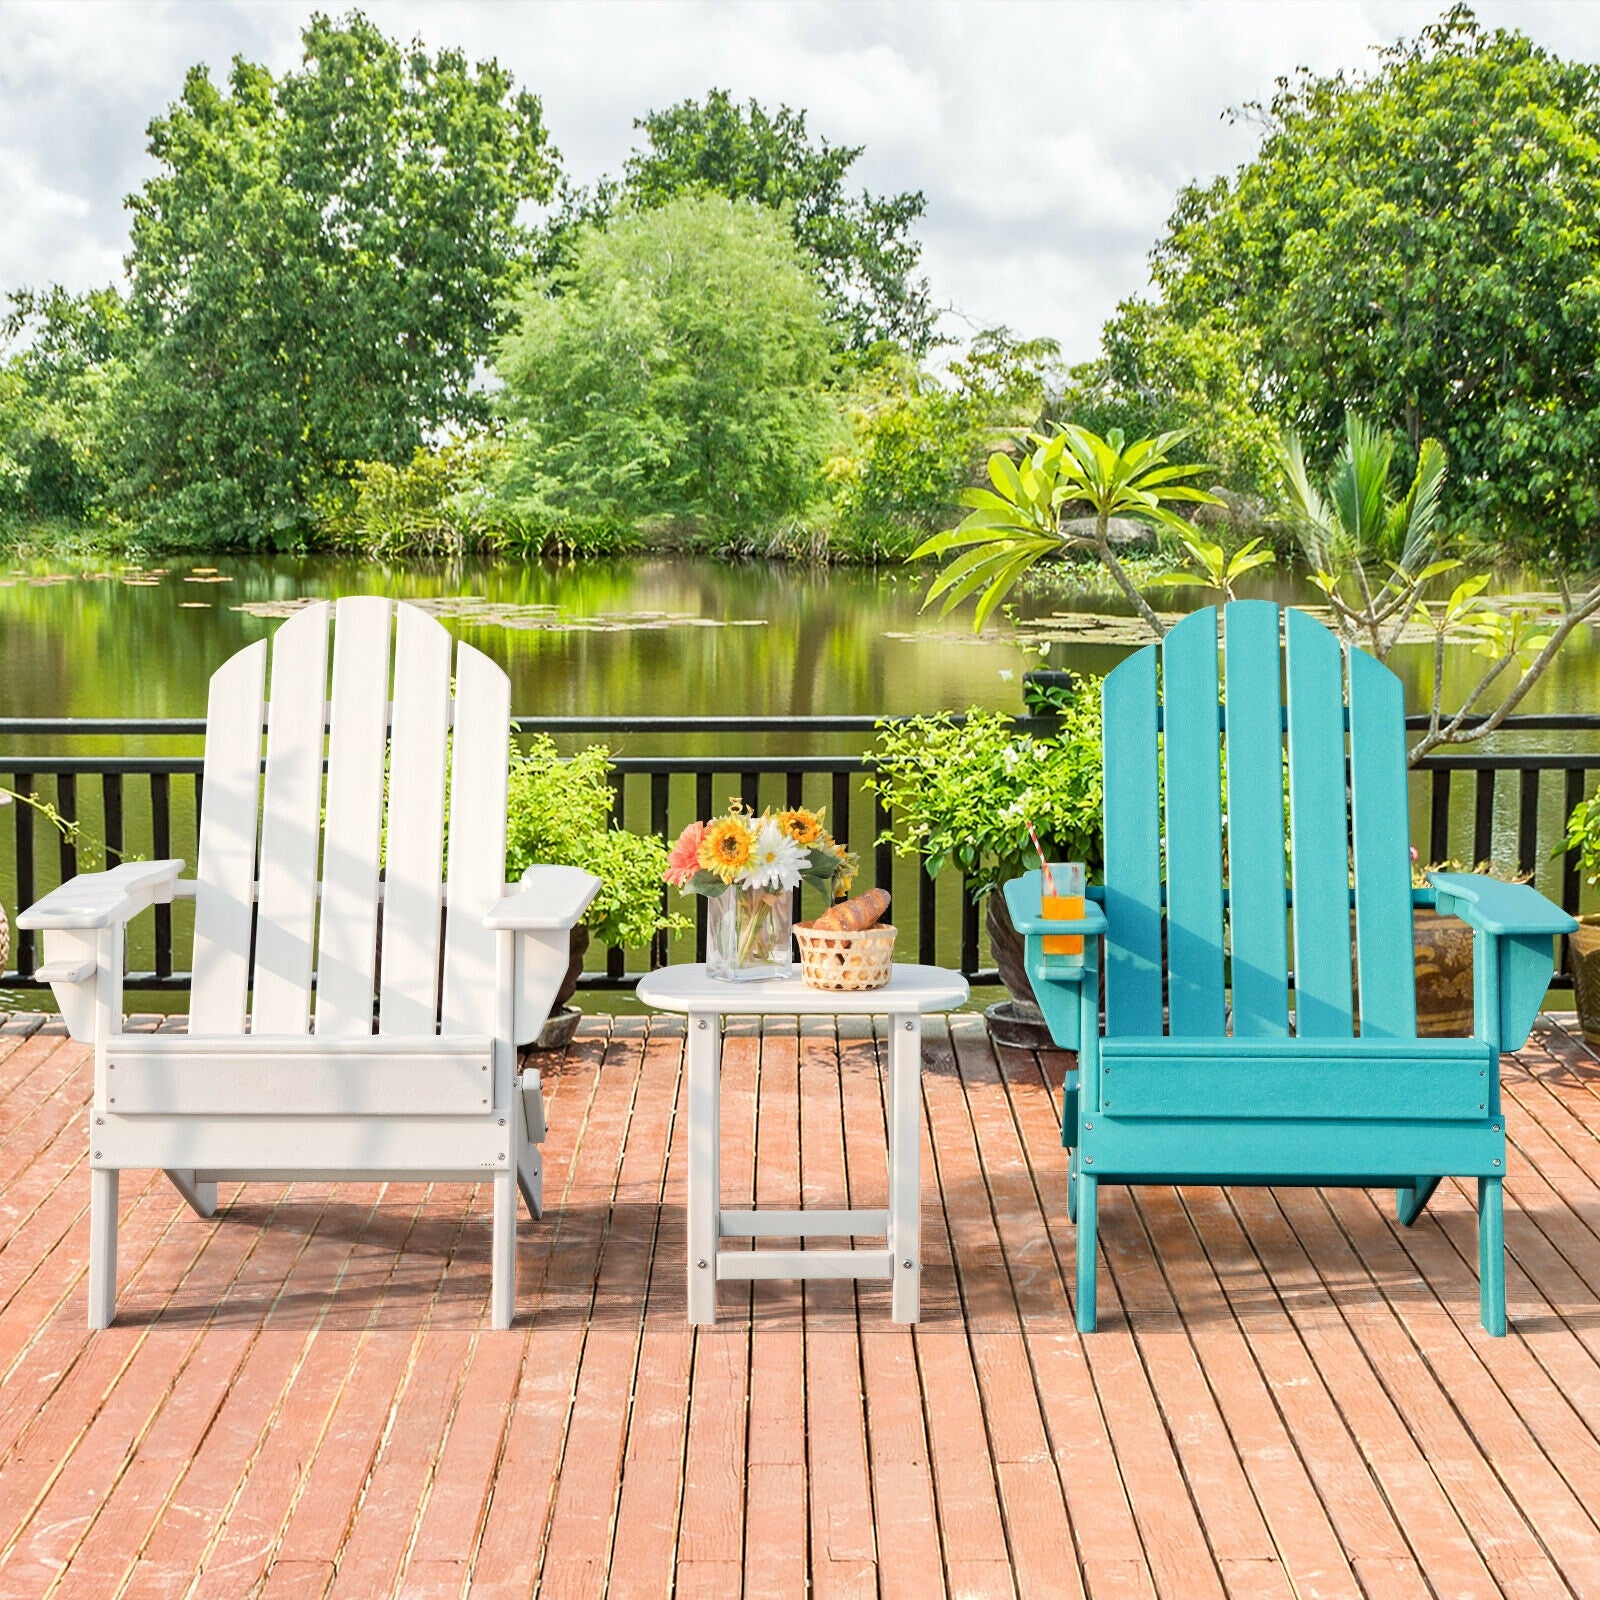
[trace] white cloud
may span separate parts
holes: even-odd
[[[369,0],[367,13],[390,34],[496,57],[543,100],[547,124],[573,178],[584,183],[619,167],[634,143],[633,118],[712,88],[805,110],[813,133],[866,148],[854,175],[874,191],[923,190],[929,205],[921,232],[935,296],[968,322],[1057,337],[1072,359],[1091,353],[1104,317],[1146,282],[1145,259],[1183,182],[1233,169],[1253,148],[1253,129],[1223,120],[1226,108],[1271,95],[1274,79],[1304,64],[1320,72],[1369,64],[1373,46],[1414,33],[1444,10],[1444,0],[932,0],[792,0],[554,0],[541,4]],[[114,276],[127,243],[122,198],[150,173],[143,130],[179,93],[186,67],[203,59],[220,80],[236,51],[281,71],[298,59],[298,31],[313,6],[240,1],[13,4],[0,9],[0,289],[55,280],[80,289]],[[1520,28],[1560,54],[1600,57],[1600,0],[1480,0],[1482,22]]]

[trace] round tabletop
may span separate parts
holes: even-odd
[[[968,983],[957,972],[937,967],[896,963],[886,986],[864,991],[838,991],[810,988],[799,975],[786,979],[768,978],[737,982],[709,977],[704,964],[671,965],[648,973],[638,982],[638,999],[655,1009],[692,1014],[908,1014],[950,1010],[965,1003],[969,995]]]

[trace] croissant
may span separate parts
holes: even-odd
[[[852,932],[864,930],[877,924],[888,910],[891,898],[888,892],[880,888],[874,888],[861,895],[835,905],[819,915],[812,924],[813,929]]]

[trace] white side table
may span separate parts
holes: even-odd
[[[969,987],[960,974],[936,967],[895,964],[887,986],[858,993],[810,989],[799,977],[738,983],[708,978],[704,964],[670,966],[647,974],[638,985],[639,999],[653,1008],[687,1014],[688,1130],[687,1311],[692,1324],[715,1322],[716,1280],[762,1278],[891,1278],[893,1321],[908,1324],[919,1319],[920,1247],[921,1016],[924,1012],[949,1010],[966,1002]],[[886,1014],[891,1018],[888,1123],[889,1208],[885,1211],[863,1209],[823,1210],[722,1209],[720,1201],[720,1059],[723,1016]],[[720,1238],[818,1236],[882,1236],[883,1247],[830,1250],[778,1249],[722,1252]]]

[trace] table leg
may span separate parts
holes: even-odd
[[[921,1254],[920,1226],[921,1058],[921,1016],[893,1018],[890,1037],[889,1234],[892,1253],[892,1317],[899,1324],[919,1321]]]
[[[690,1015],[688,1019],[687,1060],[688,1087],[687,1276],[688,1321],[692,1324],[714,1323],[716,1307],[716,1254],[718,1245],[720,1192],[720,1021],[718,1015]]]

